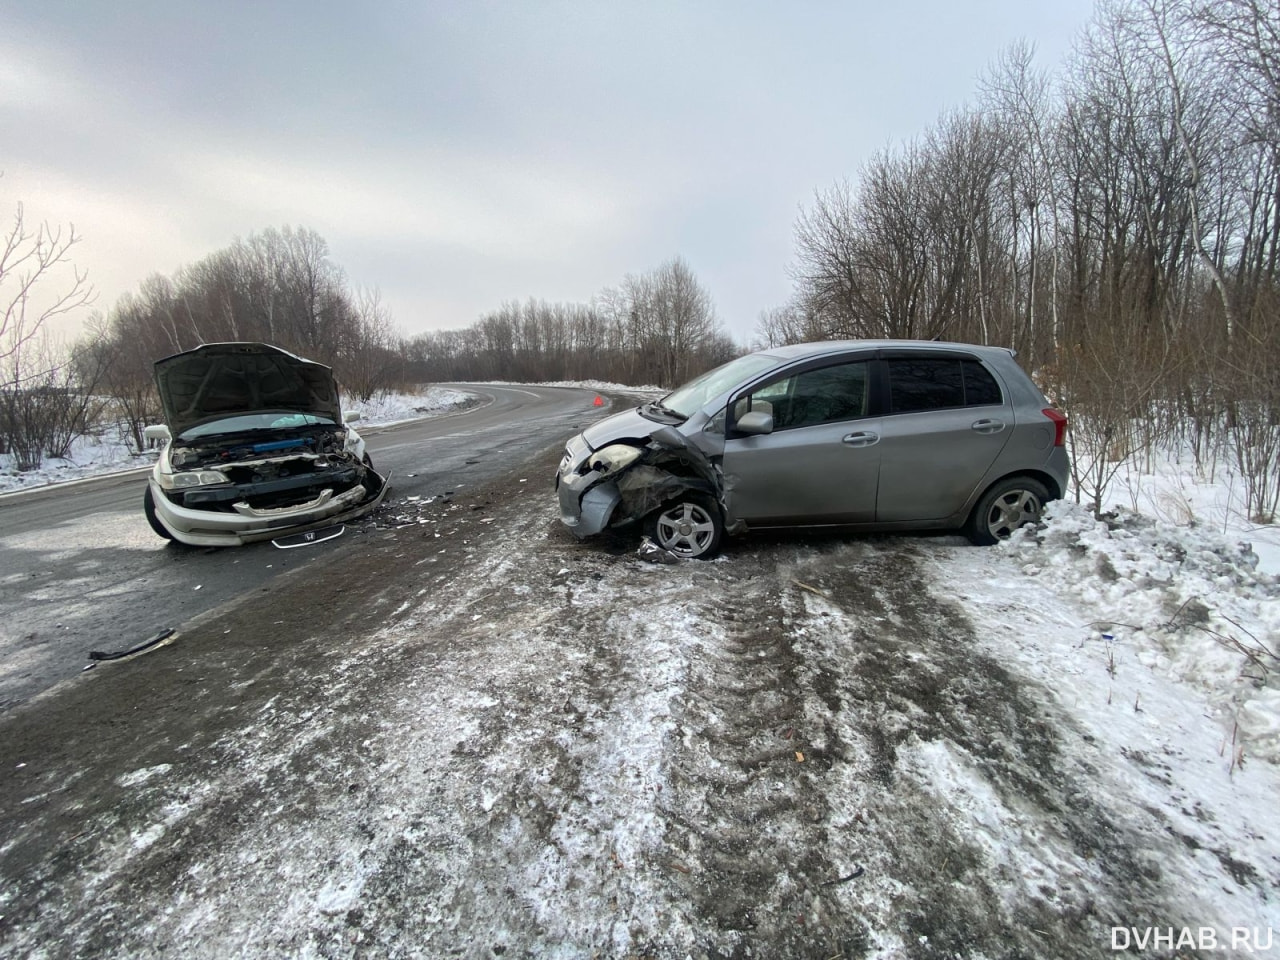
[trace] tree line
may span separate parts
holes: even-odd
[[[646,274],[626,276],[619,286],[606,288],[587,303],[508,302],[467,328],[423,333],[405,342],[405,359],[418,379],[427,381],[508,379],[520,381],[599,380],[637,385],[676,386],[700,372],[733,358],[741,352],[719,323],[711,297],[682,258],[675,257]]]
[[[1247,481],[1248,513],[1261,520],[1275,517],[1278,497],[1276,457],[1280,450],[1280,306],[1280,7],[1266,0],[1102,0],[1063,71],[1054,77],[1035,68],[1030,46],[1015,44],[981,77],[975,102],[947,114],[909,143],[879,152],[854,179],[819,190],[795,222],[794,295],[788,304],[762,313],[755,336],[761,345],[845,337],[932,338],[1009,345],[1071,415],[1078,486],[1097,509],[1107,484],[1126,457],[1149,452],[1157,440],[1188,444],[1203,465],[1226,452]]]
[[[117,301],[106,314],[96,313],[86,322],[84,335],[68,346],[49,336],[48,321],[74,307],[92,303],[93,293],[82,273],[57,277],[58,268],[67,266],[77,235],[27,225],[20,206],[0,266],[0,289],[8,309],[0,334],[0,452],[12,453],[18,469],[37,468],[45,456],[66,456],[71,444],[106,413],[119,420],[136,451],[144,448],[143,427],[160,419],[152,366],[158,359],[215,341],[266,341],[334,367],[346,394],[364,400],[398,382],[403,370],[402,338],[377,290],[351,288],[320,234],[305,228],[268,229],[214,253],[168,277],[154,275]],[[57,299],[43,309],[32,310],[33,295],[43,288]]]

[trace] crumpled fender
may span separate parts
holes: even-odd
[[[625,520],[638,520],[683,493],[690,490],[705,493],[721,501],[720,473],[705,453],[672,427],[664,426],[654,431],[641,457],[626,470],[620,473],[614,481],[620,496],[620,513]]]
[[[640,519],[685,491],[696,490],[717,496],[715,486],[704,479],[677,475],[656,465],[638,462],[616,479],[616,486],[620,495],[623,515],[629,519]]]
[[[634,462],[616,473],[605,474],[598,471],[557,480],[563,521],[579,539],[598,533],[609,526],[637,521],[684,493],[694,491],[713,497],[724,508],[723,480],[721,471],[705,452],[672,427],[664,426],[653,431]]]

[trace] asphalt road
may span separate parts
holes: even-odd
[[[141,509],[146,469],[0,497],[0,713],[85,670],[89,652],[125,650],[166,628],[177,628],[269,589],[272,579],[303,566],[339,563],[381,524],[391,523],[410,498],[460,493],[565,438],[606,411],[592,405],[595,394],[580,389],[456,384],[481,398],[478,406],[440,417],[360,430],[378,470],[391,475],[392,486],[380,511],[370,520],[348,526],[345,536],[311,547],[284,551],[267,542],[231,549],[193,549],[164,542],[149,529]],[[549,482],[540,475],[530,482]]]

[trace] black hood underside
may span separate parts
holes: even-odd
[[[155,362],[155,375],[160,399],[170,431],[176,436],[201,423],[219,418],[261,411],[293,412],[325,418],[336,424],[342,422],[338,391],[330,368],[264,343],[213,343]]]

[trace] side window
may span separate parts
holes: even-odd
[[[762,412],[776,417],[775,405],[784,402],[790,395],[795,379],[791,377],[761,387],[750,394],[739,398],[734,405],[734,415],[735,421],[745,413],[753,411]],[[775,418],[775,429],[777,424]]]
[[[867,361],[857,361],[803,372],[763,387],[738,402],[735,412],[739,415],[749,409],[770,413],[774,419],[774,429],[779,430],[853,419],[865,416],[868,409],[869,381],[869,365]]]
[[[960,359],[937,358],[899,358],[887,360],[891,391],[890,413],[903,413],[965,406],[964,386]]]
[[[1001,405],[1003,400],[1001,389],[992,374],[977,360],[962,360],[965,400],[965,406]]]
[[[888,359],[891,394],[891,413],[900,413],[971,406],[1003,404],[1001,389],[992,374],[979,362],[972,359],[922,358]]]

